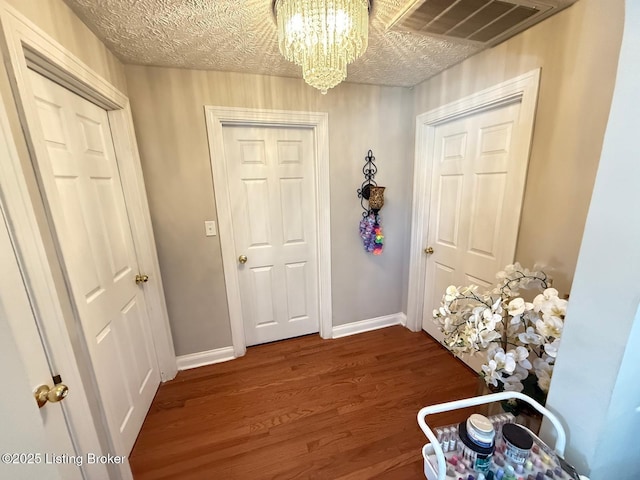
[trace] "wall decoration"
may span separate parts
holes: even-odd
[[[358,196],[361,200],[361,205],[364,211],[363,218],[360,222],[360,234],[366,251],[378,255],[382,254],[384,242],[384,236],[382,232],[381,219],[379,212],[384,204],[384,193],[385,187],[378,186],[374,179],[377,172],[377,168],[373,152],[369,150],[365,159],[365,164],[363,168],[363,172],[365,179],[360,188],[357,190]],[[365,207],[365,200],[367,203]]]

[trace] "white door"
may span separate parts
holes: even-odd
[[[106,111],[38,74],[30,70],[30,78],[49,158],[38,158],[38,168],[41,185],[50,213],[66,275],[91,359],[116,454],[129,455],[160,381],[142,287],[135,284],[135,277],[139,272]]]
[[[457,286],[475,284],[482,290],[494,283],[496,273],[513,260],[517,238],[528,156],[517,157],[511,153],[518,134],[517,128],[520,106],[519,102],[466,116],[443,124],[436,127],[431,152],[433,163],[427,245],[434,250],[427,259],[424,301],[423,329],[440,341],[443,337],[432,320],[431,311],[439,306],[446,287],[453,284]],[[477,370],[483,362],[481,357],[464,357],[465,361]]]
[[[39,410],[32,393],[41,385],[53,386],[52,377],[19,268],[8,233],[3,212],[0,211],[0,306],[0,361],[3,367],[3,393],[0,397],[0,423],[2,427],[0,438],[0,454],[26,454],[22,458],[15,455],[0,459],[0,478],[23,479],[44,478],[78,480],[83,478],[79,466],[72,463],[46,465],[45,454],[75,456],[76,452],[67,427],[61,403],[53,404],[49,403]],[[66,406],[72,406],[74,400],[72,395],[62,400],[71,402]],[[103,475],[107,471],[102,467]]]
[[[237,264],[240,286],[243,320],[247,346],[318,332],[318,276],[315,219],[316,213],[314,172],[315,154],[313,131],[305,128],[224,126],[223,133],[236,253],[239,259]],[[246,263],[240,263],[240,256],[246,256]]]

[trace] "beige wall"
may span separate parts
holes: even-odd
[[[411,91],[403,88],[342,84],[324,96],[297,79],[241,74],[133,66],[126,66],[126,75],[156,237],[175,345],[178,356],[232,345],[219,237],[205,237],[203,221],[217,219],[204,114],[204,105],[324,112],[329,113],[331,204],[331,236],[322,238],[331,242],[332,260],[333,318],[336,325],[403,311],[406,246],[408,242],[412,151]],[[383,256],[377,257],[364,253],[358,232],[361,211],[356,192],[363,180],[362,168],[368,148],[373,150],[379,167],[378,183],[387,187],[382,213],[387,243]]]
[[[126,94],[126,84],[122,64],[75,14],[62,0],[3,0],[9,5],[13,7],[26,17],[100,75],[121,91]]]
[[[564,294],[570,290],[608,117],[623,27],[624,1],[580,0],[571,7],[506,42],[472,57],[415,88],[414,114],[419,114],[542,66],[538,107],[516,256],[516,260],[529,267],[538,262],[553,267],[555,286]]]

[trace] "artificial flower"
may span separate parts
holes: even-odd
[[[560,343],[567,306],[567,301],[559,297],[559,292],[550,286],[550,281],[545,273],[535,269],[531,271],[514,262],[496,275],[498,283],[484,293],[479,293],[479,286],[449,286],[446,290],[441,307],[433,311],[433,317],[437,326],[445,335],[445,344],[457,355],[484,353],[487,358],[481,372],[487,383],[501,390],[526,391],[537,384],[541,391],[548,392],[554,365]],[[540,294],[528,294],[525,290],[539,288]]]
[[[550,387],[551,377],[551,372],[545,371],[541,371],[537,376],[538,380],[537,383],[540,388],[543,392],[548,393]]]
[[[520,316],[525,310],[525,301],[520,296],[510,301],[507,308],[509,315],[514,316]]]
[[[547,355],[554,358],[556,357],[558,349],[560,343],[560,339],[556,338],[552,343],[548,343],[544,345],[544,350]]]
[[[536,311],[540,311],[543,305],[555,298],[558,298],[558,291],[554,288],[546,288],[543,292],[535,297],[533,301],[534,309]]]
[[[530,352],[523,346],[518,346],[515,350],[511,351],[514,359],[517,363],[519,365],[523,368],[528,370],[528,369],[532,368],[532,365],[528,359]]]
[[[566,313],[567,304],[568,302],[566,300],[555,297],[545,302],[541,307],[541,311],[544,317],[549,317],[551,316],[559,318],[564,317]]]
[[[543,337],[535,332],[535,328],[530,326],[526,328],[525,332],[518,334],[518,340],[524,344],[539,345],[543,344]]]
[[[513,373],[516,367],[516,361],[512,353],[510,351],[507,355],[502,348],[499,348],[495,353],[493,359],[496,363],[499,369],[503,370],[508,373]]]
[[[460,293],[456,287],[452,285],[448,287],[447,287],[445,295],[445,300],[449,302],[450,302],[456,299],[456,298]]]
[[[561,318],[553,316],[549,316],[542,319],[537,320],[535,324],[536,329],[543,337],[547,337],[560,338],[562,332],[563,326],[563,322]]]
[[[500,334],[494,330],[482,330],[479,334],[479,342],[482,349],[486,349],[491,343],[496,341],[496,340],[500,339]]]
[[[498,381],[502,379],[502,375],[498,371],[498,363],[494,360],[489,360],[489,362],[481,367],[484,373],[486,382],[494,386],[498,387]]]
[[[510,377],[502,378],[501,380],[504,386],[504,390],[511,391],[522,392],[524,387],[522,383],[520,378],[516,376],[508,376]]]

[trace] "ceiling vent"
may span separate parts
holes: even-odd
[[[388,28],[397,31],[433,36],[461,39],[479,43],[485,46],[493,46],[558,12],[577,0],[546,0],[542,1],[504,0],[416,0],[409,3],[390,24]]]

